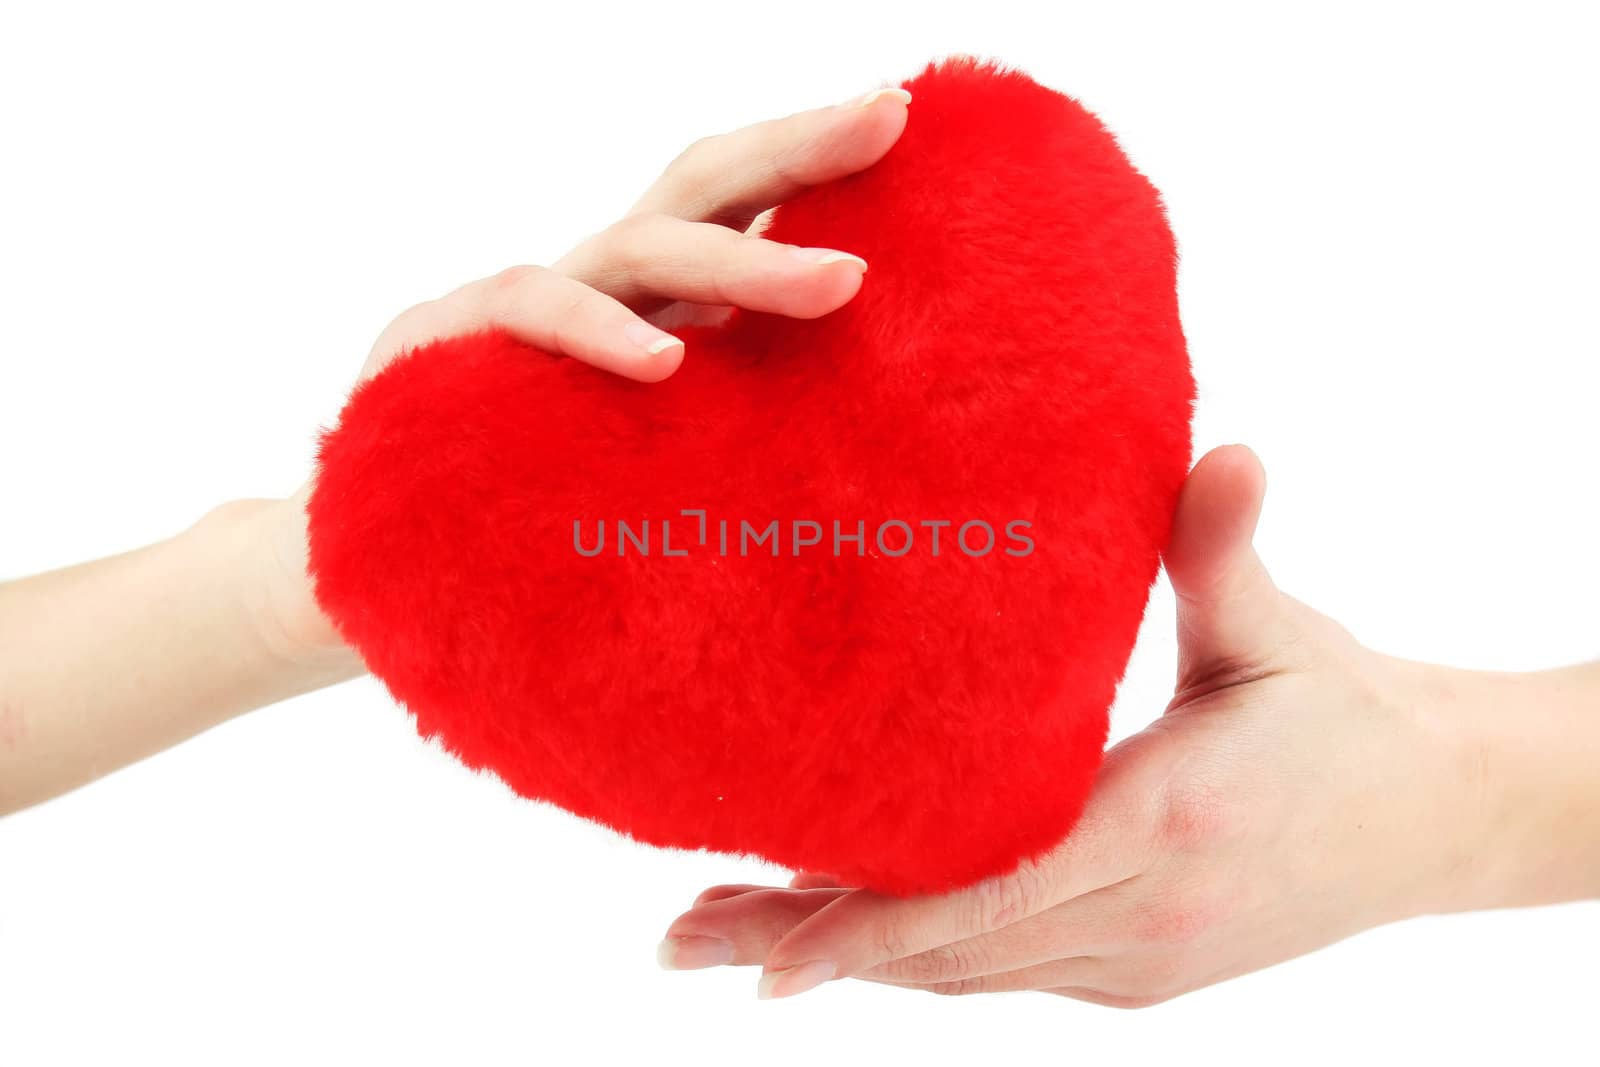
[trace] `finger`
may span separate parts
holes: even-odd
[[[760,887],[696,905],[670,923],[658,952],[658,960],[669,969],[686,969],[724,964],[749,965],[759,964],[784,934],[844,891],[823,889],[802,891]],[[714,954],[714,962],[698,962]]]
[[[1251,544],[1265,493],[1265,474],[1253,451],[1236,444],[1212,450],[1195,465],[1182,488],[1164,562],[1177,597],[1180,644],[1180,690],[1230,671],[1245,673],[1259,665],[1267,651],[1283,643],[1286,624],[1282,598]]]
[[[1130,895],[1140,881],[1137,877],[1073,899],[985,935],[958,941],[894,960],[861,972],[860,977],[925,985],[956,983],[985,976],[1030,968],[1056,960],[1089,955],[1099,955],[1132,944]]]
[[[846,888],[835,876],[821,872],[801,871],[795,874],[790,883],[790,887],[796,889],[825,888]]]
[[[535,346],[641,382],[661,381],[677,369],[684,355],[684,342],[652,325],[617,300],[560,273],[541,267],[521,266],[465,286],[443,298],[442,302],[479,326],[499,326]]]
[[[955,942],[988,934],[1068,900],[1130,878],[1150,862],[1145,834],[1127,832],[1138,823],[1123,803],[1102,799],[1093,803],[1068,839],[1043,858],[1025,861],[1014,871],[948,895],[895,898],[864,890],[847,891],[790,931],[767,958],[757,993],[765,998],[790,996],[833,978],[853,976],[895,960]]]
[[[859,291],[867,265],[861,258],[835,249],[798,247],[744,235],[724,227],[658,214],[632,215],[579,245],[554,265],[554,269],[644,312],[672,300],[704,305],[728,305],[800,318],[814,318],[841,307]]]
[[[944,982],[920,983],[860,976],[866,980],[945,995],[961,996],[990,993],[1053,989],[1065,986],[1083,987],[1106,981],[1108,974],[1106,962],[1098,957],[1077,957],[1055,960],[1029,967]]]
[[[778,888],[770,885],[748,884],[725,884],[710,887],[699,894],[692,904],[698,905],[757,891]]]
[[[882,89],[842,105],[807,111],[699,140],[678,156],[629,213],[660,213],[744,230],[760,212],[793,197],[803,189],[861,171],[881,158],[899,137],[905,126],[910,94],[902,89]]]

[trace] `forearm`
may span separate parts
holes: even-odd
[[[343,647],[308,649],[290,639],[278,624],[283,564],[277,544],[282,501],[241,501],[222,506],[176,537],[132,552],[0,585],[0,813],[35,803],[156,752],[242,712],[352,677],[360,671],[359,661]]]
[[[1456,744],[1459,781],[1441,786],[1459,798],[1461,820],[1471,831],[1461,857],[1459,882],[1443,891],[1444,910],[1535,905],[1600,897],[1600,661],[1547,671],[1520,673],[1494,673],[1407,664],[1405,668],[1419,681],[1442,744]]]

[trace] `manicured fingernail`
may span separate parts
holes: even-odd
[[[871,106],[879,100],[887,98],[897,100],[903,105],[909,104],[912,99],[911,93],[903,88],[892,87],[873,90],[842,105],[846,108],[866,108]]]
[[[733,943],[720,938],[696,935],[668,936],[659,945],[657,955],[659,966],[669,970],[683,970],[707,968],[729,964],[733,961],[734,949]]]
[[[650,355],[655,355],[671,347],[684,344],[680,339],[643,321],[635,320],[625,326],[624,333],[629,341]]]
[[[816,960],[763,974],[758,982],[757,993],[759,999],[775,999],[792,996],[809,990],[833,978],[837,972],[836,963],[828,960]]]
[[[841,251],[825,248],[795,247],[790,250],[797,258],[816,265],[823,265],[839,262],[849,262],[859,267],[862,271],[866,271],[868,266],[865,260],[858,256]]]

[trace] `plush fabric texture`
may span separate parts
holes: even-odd
[[[336,427],[324,435],[310,516],[311,565],[320,604],[429,738],[512,788],[656,845],[749,854],[897,895],[952,889],[1011,869],[1062,840],[1079,816],[1101,760],[1109,712],[1153,584],[1189,459],[1193,385],[1175,297],[1175,247],[1156,191],[1082,106],[1012,70],[959,58],[935,64],[904,84],[915,96],[905,135],[878,165],[784,204],[766,237],[857,252],[871,264],[860,293],[843,308],[812,322],[738,311],[724,324],[687,329],[684,365],[662,384],[638,384],[538,351],[494,330],[435,342],[407,353],[354,391]]]

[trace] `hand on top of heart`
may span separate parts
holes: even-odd
[[[517,265],[404,311],[378,336],[359,377],[370,378],[401,353],[430,340],[497,325],[530,344],[640,381],[660,381],[676,371],[684,352],[682,342],[659,326],[690,321],[730,306],[800,318],[815,318],[841,307],[859,291],[867,263],[845,250],[795,247],[760,238],[762,214],[808,188],[863,170],[879,160],[897,140],[907,123],[909,92],[885,87],[841,104],[806,111],[697,141],[679,154],[623,218],[583,241],[549,267]],[[274,641],[295,656],[353,655],[316,605],[306,573],[306,505],[310,484],[279,505],[266,548],[271,562]]]
[[[1250,450],[1231,445],[1199,461],[1183,488],[1166,566],[1177,594],[1180,658],[1176,694],[1162,717],[1111,750],[1081,823],[1058,848],[1012,873],[946,896],[897,899],[834,884],[825,874],[800,873],[788,888],[728,884],[708,889],[668,929],[659,958],[668,969],[764,964],[758,991],[763,998],[793,996],[833,978],[850,977],[950,994],[1036,989],[1109,1006],[1139,1007],[1294,957],[1370,927],[1420,913],[1573,899],[1597,891],[1597,835],[1552,798],[1581,795],[1582,759],[1557,775],[1530,757],[1577,744],[1571,692],[1594,689],[1594,667],[1524,675],[1497,675],[1427,666],[1369,652],[1331,620],[1278,591],[1250,544],[1264,493],[1264,473]]]

